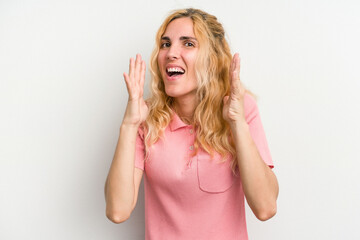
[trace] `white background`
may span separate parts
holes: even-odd
[[[127,94],[122,73],[127,70],[129,58],[140,52],[148,63],[153,46],[156,31],[170,10],[192,6],[214,14],[224,26],[233,52],[239,52],[241,57],[241,81],[259,97],[258,103],[280,186],[277,215],[265,223],[258,221],[247,207],[248,230],[250,239],[298,240],[309,239],[359,239],[360,168],[358,151],[360,127],[360,76],[359,72],[360,40],[360,1],[308,0],[185,1],[155,0],[151,1],[79,0],[50,1],[42,0],[0,0],[0,239],[8,240],[17,239],[122,239],[139,240],[144,238],[144,197],[142,187],[136,210],[128,221],[117,226],[106,219],[103,187],[114,152],[127,99]]]

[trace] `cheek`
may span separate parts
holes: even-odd
[[[194,71],[195,71],[195,69],[197,54],[195,53],[191,53],[186,56],[186,57],[188,64],[188,68]]]
[[[159,63],[160,61],[163,62],[165,61],[167,53],[167,50],[165,49],[159,49],[158,55],[157,58]]]
[[[158,55],[157,62],[158,65],[160,69],[161,66],[161,60],[159,56]]]
[[[160,51],[157,58],[158,67],[159,65],[160,69],[162,65],[164,61],[163,62],[164,56],[163,57],[164,53],[163,55]]]

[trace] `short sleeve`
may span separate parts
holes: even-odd
[[[264,129],[262,124],[258,107],[256,101],[251,95],[247,94],[245,94],[244,99],[244,103],[245,117],[247,122],[249,126],[250,133],[262,159],[268,166],[272,168],[274,167],[272,159],[268,145]]]
[[[140,169],[143,170],[144,170],[145,149],[144,138],[144,132],[142,128],[140,126],[138,132],[136,139],[135,154],[135,167]]]

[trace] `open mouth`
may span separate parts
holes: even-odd
[[[182,75],[185,73],[185,70],[181,68],[176,67],[174,68],[168,68],[167,67],[166,72],[169,77],[175,76]]]

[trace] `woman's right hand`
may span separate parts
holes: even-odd
[[[148,114],[149,110],[143,98],[143,93],[145,78],[146,66],[145,61],[141,59],[141,55],[137,53],[136,60],[130,57],[129,73],[123,73],[124,78],[129,96],[127,106],[122,125],[129,125],[138,127],[146,118]]]

